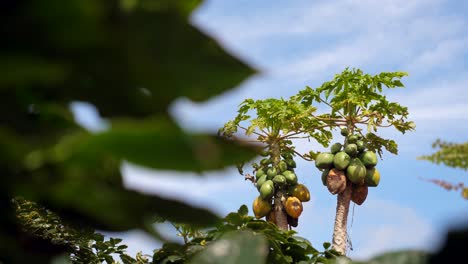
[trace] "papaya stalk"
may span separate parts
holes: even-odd
[[[341,253],[342,255],[346,255],[347,243],[347,219],[348,217],[352,191],[352,185],[348,178],[346,180],[346,187],[344,191],[338,194],[337,199],[337,203],[332,244],[332,248],[337,251]],[[354,131],[354,126],[352,123],[348,123],[347,128],[351,136]],[[345,140],[345,144],[347,143],[348,135]]]
[[[274,201],[275,218],[277,226],[282,230],[286,230],[287,231],[289,229],[286,212],[285,211],[283,203],[285,200],[284,194],[282,190],[275,190]],[[278,142],[274,141],[271,145],[271,156],[273,164],[276,167],[280,161],[280,147]]]

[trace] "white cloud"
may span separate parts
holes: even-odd
[[[351,251],[349,256],[354,259],[365,259],[388,251],[406,249],[420,249],[432,251],[437,248],[440,242],[440,235],[424,217],[419,215],[414,209],[389,201],[375,199],[366,201],[362,207],[356,206],[354,226],[351,232],[351,237],[355,251]]]

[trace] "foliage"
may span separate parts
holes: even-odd
[[[417,157],[421,160],[426,160],[436,164],[443,164],[449,167],[462,169],[466,171],[468,168],[468,142],[458,144],[454,143],[447,142],[437,139],[432,145],[433,148],[438,149],[434,154]],[[445,181],[436,179],[431,179],[427,180],[442,187],[447,190],[453,190],[457,191],[460,190],[463,198],[468,199],[468,187],[465,187],[463,182],[456,184],[449,183]]]
[[[195,237],[183,245],[171,244],[166,244],[160,249],[155,252],[153,259],[154,263],[185,263],[190,260],[194,263],[289,263],[332,263],[331,261],[339,255],[336,251],[330,249],[330,243],[324,243],[325,250],[321,252],[314,248],[308,240],[301,237],[297,236],[295,230],[283,231],[277,228],[274,224],[261,220],[257,220],[248,215],[248,207],[243,204],[238,211],[228,214],[216,228],[204,232],[204,235]],[[217,247],[224,248],[225,251],[232,253],[227,255],[221,254],[222,259],[219,259],[220,256],[208,248],[212,249]],[[242,256],[238,255],[239,252],[245,252],[246,256],[249,256],[249,262],[242,261]],[[212,262],[196,262],[208,259]],[[258,260],[259,256],[264,258]],[[253,253],[252,249],[256,249]]]
[[[200,226],[213,225],[219,217],[205,209],[194,207],[181,202],[125,189],[120,169],[123,160],[154,168],[187,171],[201,171],[218,169],[251,159],[256,148],[209,134],[192,134],[181,130],[168,114],[168,106],[177,98],[183,96],[198,102],[205,101],[234,87],[255,72],[249,66],[228,54],[217,42],[194,27],[189,21],[189,15],[202,1],[99,0],[93,1],[20,0],[0,2],[0,32],[3,37],[0,46],[0,111],[0,172],[2,176],[0,187],[0,262],[11,263],[47,262],[55,255],[70,249],[52,244],[49,236],[37,237],[23,231],[32,229],[18,225],[11,199],[21,196],[56,214],[67,225],[97,229],[118,231],[139,228],[157,235],[150,225],[157,216],[168,220]],[[106,131],[91,133],[76,123],[68,105],[78,101],[89,103],[111,124]],[[40,212],[35,209],[31,208],[31,214]]]
[[[96,232],[88,227],[73,226],[63,222],[57,214],[33,202],[17,197],[13,201],[16,212],[16,216],[23,231],[49,241],[55,245],[65,246],[70,256],[70,260],[74,263],[101,263],[105,262],[109,264],[116,263],[112,255],[118,255],[124,263],[149,263],[141,261],[145,258],[140,254],[137,259],[131,257],[125,253],[127,246],[120,244],[123,239],[111,238],[106,240],[102,234]]]
[[[331,127],[346,127],[355,131],[365,137],[366,143],[368,149],[382,155],[383,152],[382,147],[394,154],[398,153],[396,141],[381,138],[374,133],[379,128],[392,126],[402,133],[416,129],[414,122],[407,120],[408,116],[408,112],[407,107],[402,106],[395,102],[391,102],[387,100],[386,96],[382,94],[384,87],[390,88],[405,87],[400,80],[408,73],[400,72],[385,72],[375,75],[365,74],[359,69],[351,69],[346,68],[342,73],[336,74],[333,80],[324,83],[319,87],[315,89],[308,87],[298,93],[295,98],[301,101],[305,106],[310,106],[316,103],[321,103],[326,105],[330,108],[330,112],[315,117]],[[360,126],[367,126],[367,133],[364,135],[363,130]]]

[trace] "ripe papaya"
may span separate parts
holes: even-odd
[[[308,189],[305,185],[301,184],[297,184],[292,187],[290,192],[291,194],[291,196],[293,196],[297,198],[302,202],[306,202],[310,200],[310,193]]]
[[[344,171],[338,170],[334,168],[330,170],[327,176],[327,182],[326,180],[327,187],[330,193],[335,194],[343,192],[345,190],[347,182],[346,181],[346,177]]]
[[[322,182],[324,186],[327,186],[327,180],[328,174],[330,170],[327,169],[323,171],[321,177]]]
[[[333,161],[334,155],[330,153],[324,152],[318,154],[315,160],[315,166],[320,169],[328,169],[332,167],[333,165]]]
[[[337,142],[338,143],[334,143],[331,147],[330,149],[332,154],[335,154],[339,152],[339,150],[340,152],[342,148],[342,144]]]
[[[350,162],[346,170],[346,175],[351,182],[356,184],[360,184],[364,183],[364,181],[366,174],[366,168],[363,164],[358,158],[353,158]]]
[[[285,176],[284,176],[280,174],[279,174],[275,176],[272,180],[274,184],[274,185],[279,187],[285,185],[287,181],[286,180]]]
[[[358,153],[358,149],[356,144],[352,143],[351,144],[347,144],[344,149],[345,152],[351,157],[355,157]]]
[[[368,193],[368,186],[364,185],[353,185],[352,193],[351,196],[351,200],[358,205],[360,205],[366,200]]]
[[[298,180],[296,174],[290,171],[285,171],[284,173],[283,171],[283,176],[286,178],[287,184],[292,185],[296,184]]]
[[[268,169],[267,172],[268,179],[271,179],[278,174],[276,168],[272,167]]]
[[[289,197],[288,197],[285,203],[285,209],[288,215],[289,215],[294,218],[298,218],[301,214],[303,210],[302,202],[297,198],[292,196],[291,196]]]
[[[273,181],[269,180],[267,180],[261,185],[260,190],[260,195],[262,198],[263,199],[268,199],[272,197],[274,193],[275,189],[274,190],[274,185]]]
[[[366,169],[366,173],[365,180],[366,185],[370,187],[377,187],[380,181],[380,174],[378,170],[374,167],[372,168],[370,168]]]
[[[270,201],[267,201],[263,199],[259,196],[254,201],[252,206],[254,214],[257,219],[259,219],[265,216],[271,211],[272,207]]]
[[[341,132],[341,135],[346,137],[347,135],[348,137],[349,132],[347,128],[345,127],[346,128],[342,128],[340,132]]]
[[[262,175],[256,182],[256,186],[259,191],[261,186],[266,180],[267,182],[267,175]]]
[[[278,168],[280,172],[283,172],[287,170],[288,166],[286,162],[286,161],[283,160],[278,163]]]
[[[359,139],[356,143],[358,151],[361,152],[363,152],[365,149],[366,145],[364,141],[360,140]]]
[[[334,167],[339,170],[345,170],[349,164],[351,159],[350,157],[347,153],[343,152],[337,152],[339,153],[335,154],[333,162]]]
[[[359,158],[365,166],[369,168],[373,167],[378,164],[376,163],[378,162],[377,157],[375,153],[371,151],[366,151],[359,155]]]

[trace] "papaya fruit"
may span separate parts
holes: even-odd
[[[339,152],[337,153],[336,153],[333,160],[333,164],[336,169],[341,170],[345,170],[349,164],[351,159],[349,155],[345,152]]]
[[[267,158],[263,158],[260,162],[261,165],[264,166],[268,165],[268,164],[272,163],[271,159]]]
[[[280,154],[285,160],[288,159],[293,159],[293,157],[291,153],[289,152],[283,152]]]
[[[366,151],[359,155],[359,158],[366,167],[371,168],[369,167],[373,167],[378,164],[376,163],[378,162],[377,157],[375,153],[371,151]]]
[[[358,205],[362,205],[365,200],[366,200],[368,193],[368,186],[364,185],[353,185],[352,193],[351,196],[351,200]]]
[[[370,187],[377,187],[380,181],[380,174],[378,170],[374,167],[372,168],[370,168],[366,169],[365,184]]]
[[[256,182],[256,186],[259,191],[261,186],[266,180],[267,182],[267,175],[262,175]]]
[[[267,213],[266,219],[267,221],[276,225],[276,216],[274,208],[273,210],[272,208],[268,214]]]
[[[285,204],[284,206],[287,214],[294,218],[298,218],[301,214],[303,210],[302,202],[297,198],[293,196],[289,196],[285,202]]]
[[[263,199],[268,199],[272,197],[274,193],[275,189],[274,190],[274,185],[273,181],[269,180],[267,180],[261,185],[260,190],[260,195],[262,198]]]
[[[287,170],[288,166],[288,163],[287,165],[286,161],[283,160],[278,163],[278,168],[280,172],[283,172]]]
[[[345,190],[347,182],[346,181],[346,177],[344,171],[339,170],[335,168],[334,168],[329,171],[329,172],[327,176],[327,187],[330,193],[335,194],[343,192]]]
[[[350,163],[346,170],[346,175],[351,182],[356,184],[360,184],[364,183],[364,181],[366,174],[366,168],[363,164],[360,159],[356,158],[355,158],[350,161]]]
[[[257,170],[255,175],[257,182],[258,180],[261,176],[265,175],[265,171],[263,169],[258,169],[260,170]]]
[[[334,155],[330,153],[324,152],[318,154],[315,160],[315,166],[320,169],[328,169],[332,167],[333,165],[333,161]]]
[[[296,168],[296,162],[292,159],[285,159],[285,160],[287,164],[288,168]]]
[[[287,183],[286,178],[286,177],[280,174],[279,174],[275,176],[272,180],[274,184],[274,185],[279,187],[285,185]]]
[[[268,215],[272,208],[270,201],[267,201],[263,199],[259,196],[254,201],[252,206],[254,214],[257,219],[259,219],[263,217]]]
[[[358,136],[356,135],[352,135],[348,137],[347,142],[348,144],[355,143],[357,142],[358,138]]]
[[[359,139],[356,143],[358,151],[359,152],[363,152],[365,149],[366,145],[364,141],[360,140]]]
[[[287,184],[292,185],[296,184],[298,180],[297,177],[298,176],[294,173],[289,171],[285,171],[284,173],[283,171],[283,176],[286,178]]]
[[[342,136],[346,136],[344,137],[348,136],[349,132],[347,128],[345,127],[346,128],[342,128],[340,132]]]
[[[355,157],[358,153],[358,149],[356,144],[352,143],[351,144],[347,144],[344,149],[344,153],[345,152],[351,157]]]
[[[340,152],[342,148],[342,144],[340,143],[335,143],[331,146],[330,150],[332,154],[335,154],[339,152],[339,150]]]
[[[293,227],[297,227],[298,225],[298,218],[294,218],[287,214],[286,213],[287,217],[287,221],[289,226]]]
[[[321,177],[322,182],[324,186],[327,186],[327,180],[328,174],[330,170],[328,169],[327,169],[323,171]]]
[[[267,178],[270,179],[271,179],[278,174],[276,168],[272,167],[268,169],[267,172]]]
[[[261,151],[260,154],[261,156],[265,157],[269,156],[269,151],[263,150],[265,151]]]
[[[291,196],[293,196],[297,198],[302,202],[305,202],[310,201],[310,193],[308,189],[305,185],[301,184],[297,184],[297,185],[292,186],[290,192]]]

